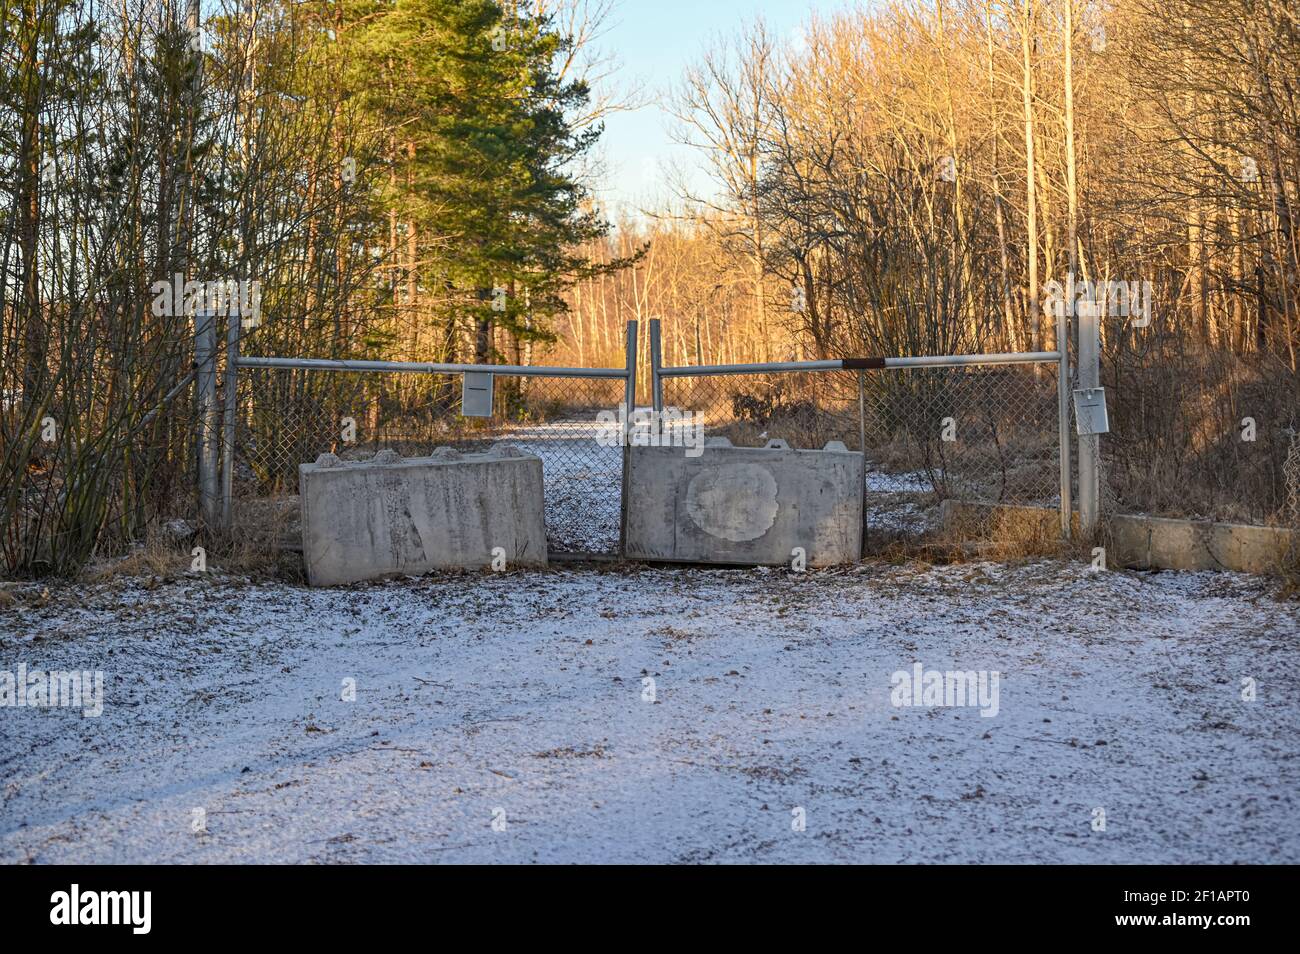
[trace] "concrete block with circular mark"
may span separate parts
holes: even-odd
[[[403,458],[390,451],[380,451],[372,460],[345,462],[331,454],[299,467],[303,551],[309,582],[314,586],[326,586],[398,574],[417,574],[439,568],[491,566],[497,547],[506,567],[546,565],[542,460],[508,445],[498,445],[486,453],[463,453],[440,447],[429,458]]]
[[[635,447],[630,450],[625,551],[629,558],[672,561],[748,565],[789,565],[795,548],[803,548],[809,567],[855,561],[860,557],[862,524],[863,455],[833,441],[825,450],[792,450],[782,441],[772,441],[764,448],[738,448],[716,437],[707,442],[700,457],[686,457],[681,447]]]

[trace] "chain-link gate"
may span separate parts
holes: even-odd
[[[707,434],[726,437],[736,446],[763,446],[769,439],[784,439],[791,447],[818,448],[835,439],[866,456],[865,522],[872,541],[913,540],[937,527],[940,502],[945,499],[1060,507],[1059,408],[1056,369],[1047,363],[865,370],[830,370],[662,377],[662,407],[701,414]]]
[[[298,538],[297,466],[329,451],[345,459],[366,459],[383,450],[424,457],[441,445],[472,452],[506,441],[542,458],[548,546],[553,555],[618,555],[622,549],[625,447],[612,440],[606,416],[635,403],[636,329],[629,323],[627,369],[576,369],[239,358],[235,401],[226,403],[231,442],[230,491],[233,523],[293,545]],[[708,436],[724,436],[737,446],[760,446],[778,437],[794,447],[820,448],[833,439],[866,453],[865,521],[873,540],[913,540],[936,528],[943,499],[1068,508],[1069,484],[1059,478],[1069,467],[1061,443],[1067,418],[1060,396],[1059,359],[1055,353],[815,362],[694,368],[660,368],[657,322],[651,322],[651,405],[697,414]],[[472,418],[461,415],[462,374],[490,371],[496,384],[492,417]]]
[[[1300,528],[1300,375],[1279,359],[1256,355],[1249,362],[1238,357],[1172,355],[1153,346],[1150,352],[1110,355],[1102,371],[1110,400],[1113,427],[1100,451],[1102,501],[1105,510],[1265,526]]]
[[[253,357],[236,358],[235,387],[224,394],[228,469],[223,506],[233,527],[262,545],[299,546],[298,466],[328,452],[347,460],[367,459],[384,449],[407,457],[426,456],[439,446],[474,452],[505,442],[542,459],[548,549],[553,556],[615,556],[621,552],[624,447],[610,437],[608,425],[600,420],[631,400],[635,390],[635,322],[628,324],[628,367],[603,369],[433,364]],[[490,417],[462,416],[462,378],[469,372],[491,373],[494,398]]]
[[[618,552],[621,513],[622,449],[598,442],[597,414],[618,408],[625,396],[622,378],[497,377],[492,418],[462,418],[460,374],[440,373],[344,372],[297,368],[249,368],[240,372],[233,488],[235,519],[297,518],[298,465],[329,451],[346,460],[368,459],[382,449],[394,450],[404,457],[428,456],[436,447],[447,446],[463,451],[486,450],[498,442],[507,442],[542,459],[548,548],[555,554],[614,555]],[[292,536],[297,528],[288,526],[285,535]]]

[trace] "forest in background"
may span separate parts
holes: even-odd
[[[574,282],[626,264],[618,260],[589,261],[585,250],[609,230],[590,202],[581,174],[608,101],[592,95],[587,75],[602,65],[583,51],[601,8],[578,2],[451,0],[297,3],[256,0],[15,0],[0,7],[0,564],[8,569],[75,569],[100,548],[129,542],[169,515],[194,513],[194,298],[185,283],[257,283],[258,315],[243,315],[245,353],[323,357],[529,362]],[[158,290],[171,284],[179,293],[160,303]]]
[[[1089,281],[1150,283],[1151,326],[1116,315],[1102,321],[1104,381],[1114,392],[1107,478],[1118,503],[1164,513],[1192,508],[1234,516],[1226,497],[1250,495],[1240,515],[1279,514],[1288,503],[1287,460],[1296,455],[1300,160],[1300,14],[1286,0],[894,0],[809,19],[797,43],[748,20],[711,44],[666,95],[681,141],[697,146],[716,188],[698,196],[680,181],[664,208],[604,210],[593,200],[593,151],[608,111],[629,106],[599,39],[615,8],[606,0],[363,0],[359,2],[6,0],[0,18],[0,559],[8,570],[70,569],[175,514],[194,512],[192,320],[150,308],[158,280],[260,281],[260,317],[245,332],[246,354],[620,366],[625,320],[661,318],[667,364],[1054,349],[1043,293],[1071,273]],[[1245,449],[1238,431],[1243,417],[1258,421],[1262,442]]]
[[[1156,328],[1138,337],[1119,320],[1104,325],[1108,346],[1163,347],[1174,338],[1186,349],[1272,356],[1296,369],[1298,243],[1294,224],[1300,168],[1300,14],[1284,0],[1119,0],[1109,3],[1050,0],[913,0],[871,5],[809,22],[798,46],[772,36],[758,20],[717,42],[674,88],[671,103],[682,141],[699,147],[719,188],[716,196],[691,195],[620,236],[623,250],[649,240],[650,252],[633,271],[578,286],[565,339],[573,349],[591,341],[605,315],[662,316],[675,361],[1038,349],[1051,346],[1055,328],[1043,308],[1043,288],[1071,272],[1085,281],[1150,281]]]

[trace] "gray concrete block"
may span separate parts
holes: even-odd
[[[547,564],[541,460],[508,445],[498,445],[486,453],[460,453],[450,448],[437,448],[430,457],[404,459],[391,451],[381,451],[368,461],[345,462],[330,453],[299,467],[303,553],[310,585],[326,586],[397,574],[418,574],[437,568],[480,567],[492,564],[494,547],[503,549],[507,567]]]
[[[680,447],[633,447],[630,454],[625,550],[627,557],[637,559],[748,565],[790,565],[794,548],[803,547],[808,566],[823,566],[858,560],[861,550],[864,461],[863,454],[840,449],[797,451],[776,440],[763,448],[736,448],[723,438],[710,438],[700,456],[688,459]]]
[[[1300,560],[1300,531],[1285,528],[1110,513],[1102,537],[1107,549],[1107,564],[1112,567],[1173,569],[1178,570],[1221,570],[1268,575],[1280,574]],[[1059,534],[1059,514],[1055,509],[952,500],[945,500],[942,506],[943,524],[951,531],[996,539],[1000,535],[1023,538],[1026,527],[1047,534]],[[1071,523],[1076,533],[1079,529],[1076,513]]]
[[[1143,568],[1152,567],[1186,570],[1225,570],[1261,574],[1276,574],[1294,562],[1300,549],[1300,533],[1284,528],[1115,514],[1110,521],[1112,541],[1109,557],[1119,565]]]

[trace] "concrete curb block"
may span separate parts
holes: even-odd
[[[1112,566],[1185,570],[1215,570],[1276,575],[1300,554],[1300,531],[1282,528],[1135,515],[1115,514],[1106,519],[1110,537],[1107,559]],[[1034,531],[1051,532],[1059,525],[1059,512],[1049,508],[948,500],[942,503],[942,525],[951,529],[976,527],[996,537],[999,527],[1014,521],[1024,527],[1026,520]]]

